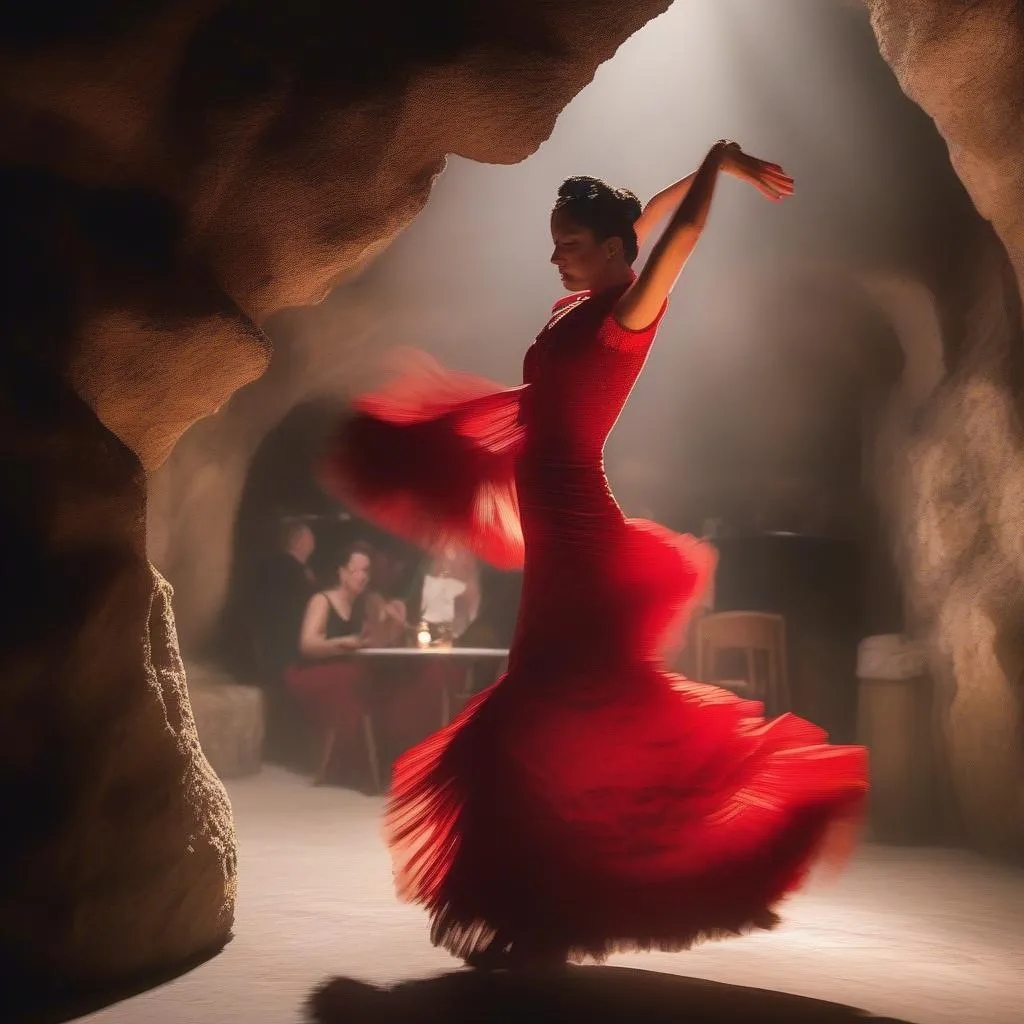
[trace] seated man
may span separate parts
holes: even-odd
[[[265,709],[265,754],[270,761],[292,765],[300,755],[305,739],[302,712],[286,689],[284,680],[286,667],[298,659],[298,636],[308,600],[315,589],[315,579],[308,563],[317,543],[310,525],[300,519],[288,518],[277,525],[277,543],[271,550],[263,552],[240,588],[234,615],[239,642],[246,650],[242,656],[247,671],[254,671],[264,691]]]
[[[255,568],[248,595],[251,612],[249,631],[255,642],[261,676],[270,684],[277,685],[282,677],[284,667],[297,658],[299,630],[308,601],[315,589],[315,578],[308,562],[316,546],[315,537],[309,525],[298,519],[285,519],[279,525],[278,546],[261,558]]]

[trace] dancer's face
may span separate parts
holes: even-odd
[[[622,239],[611,238],[599,243],[591,230],[575,222],[561,209],[553,212],[551,219],[551,231],[554,248],[550,259],[559,271],[563,286],[570,291],[580,291],[595,288],[608,276],[609,270],[617,256],[621,259]]]

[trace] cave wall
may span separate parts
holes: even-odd
[[[1024,285],[1024,88],[1024,11],[1017,0],[868,0],[872,23],[882,52],[906,92],[932,117],[948,146],[950,158],[978,210],[994,229],[955,263],[958,273],[941,295],[943,347],[949,373],[937,385],[918,394],[892,450],[903,472],[891,492],[913,626],[928,640],[940,698],[940,735],[961,835],[973,844],[999,853],[1024,854],[1024,537],[1021,502],[1024,497],[1024,430],[1021,423],[1022,349],[1021,290]]]
[[[5,614],[0,639],[0,786],[9,812],[0,879],[0,960],[21,987],[97,986],[182,962],[220,946],[230,934],[236,885],[235,842],[227,796],[197,746],[167,585],[150,565],[146,548],[147,476],[161,465],[184,431],[265,372],[271,352],[260,325],[282,308],[314,302],[372,258],[421,210],[449,152],[494,163],[522,161],[547,137],[560,110],[630,33],[667,8],[669,0],[519,0],[482,5],[473,0],[350,5],[206,0],[149,4],[39,0],[0,12],[0,233],[6,258],[0,326],[0,396],[5,477],[0,536]],[[267,422],[227,435],[244,462]],[[242,475],[224,465],[230,492]]]

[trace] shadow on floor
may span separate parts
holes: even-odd
[[[311,995],[305,1012],[312,1024],[506,1024],[568,1024],[579,1021],[588,1024],[911,1024],[874,1016],[853,1008],[777,992],[723,984],[650,971],[602,967],[568,967],[562,970],[533,973],[460,971],[383,990],[353,979],[337,978],[326,983]]]
[[[70,987],[52,979],[36,978],[22,972],[0,971],[0,1021],[6,1024],[62,1024],[93,1013],[168,983],[190,972],[218,955],[230,941],[230,937],[224,942],[181,963],[156,971],[148,972],[101,987],[87,988]]]

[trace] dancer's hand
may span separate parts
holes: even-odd
[[[754,186],[766,197],[774,201],[780,201],[794,193],[794,181],[779,165],[762,160],[745,153],[737,144],[733,143],[725,147],[723,158],[722,170],[738,179]]]

